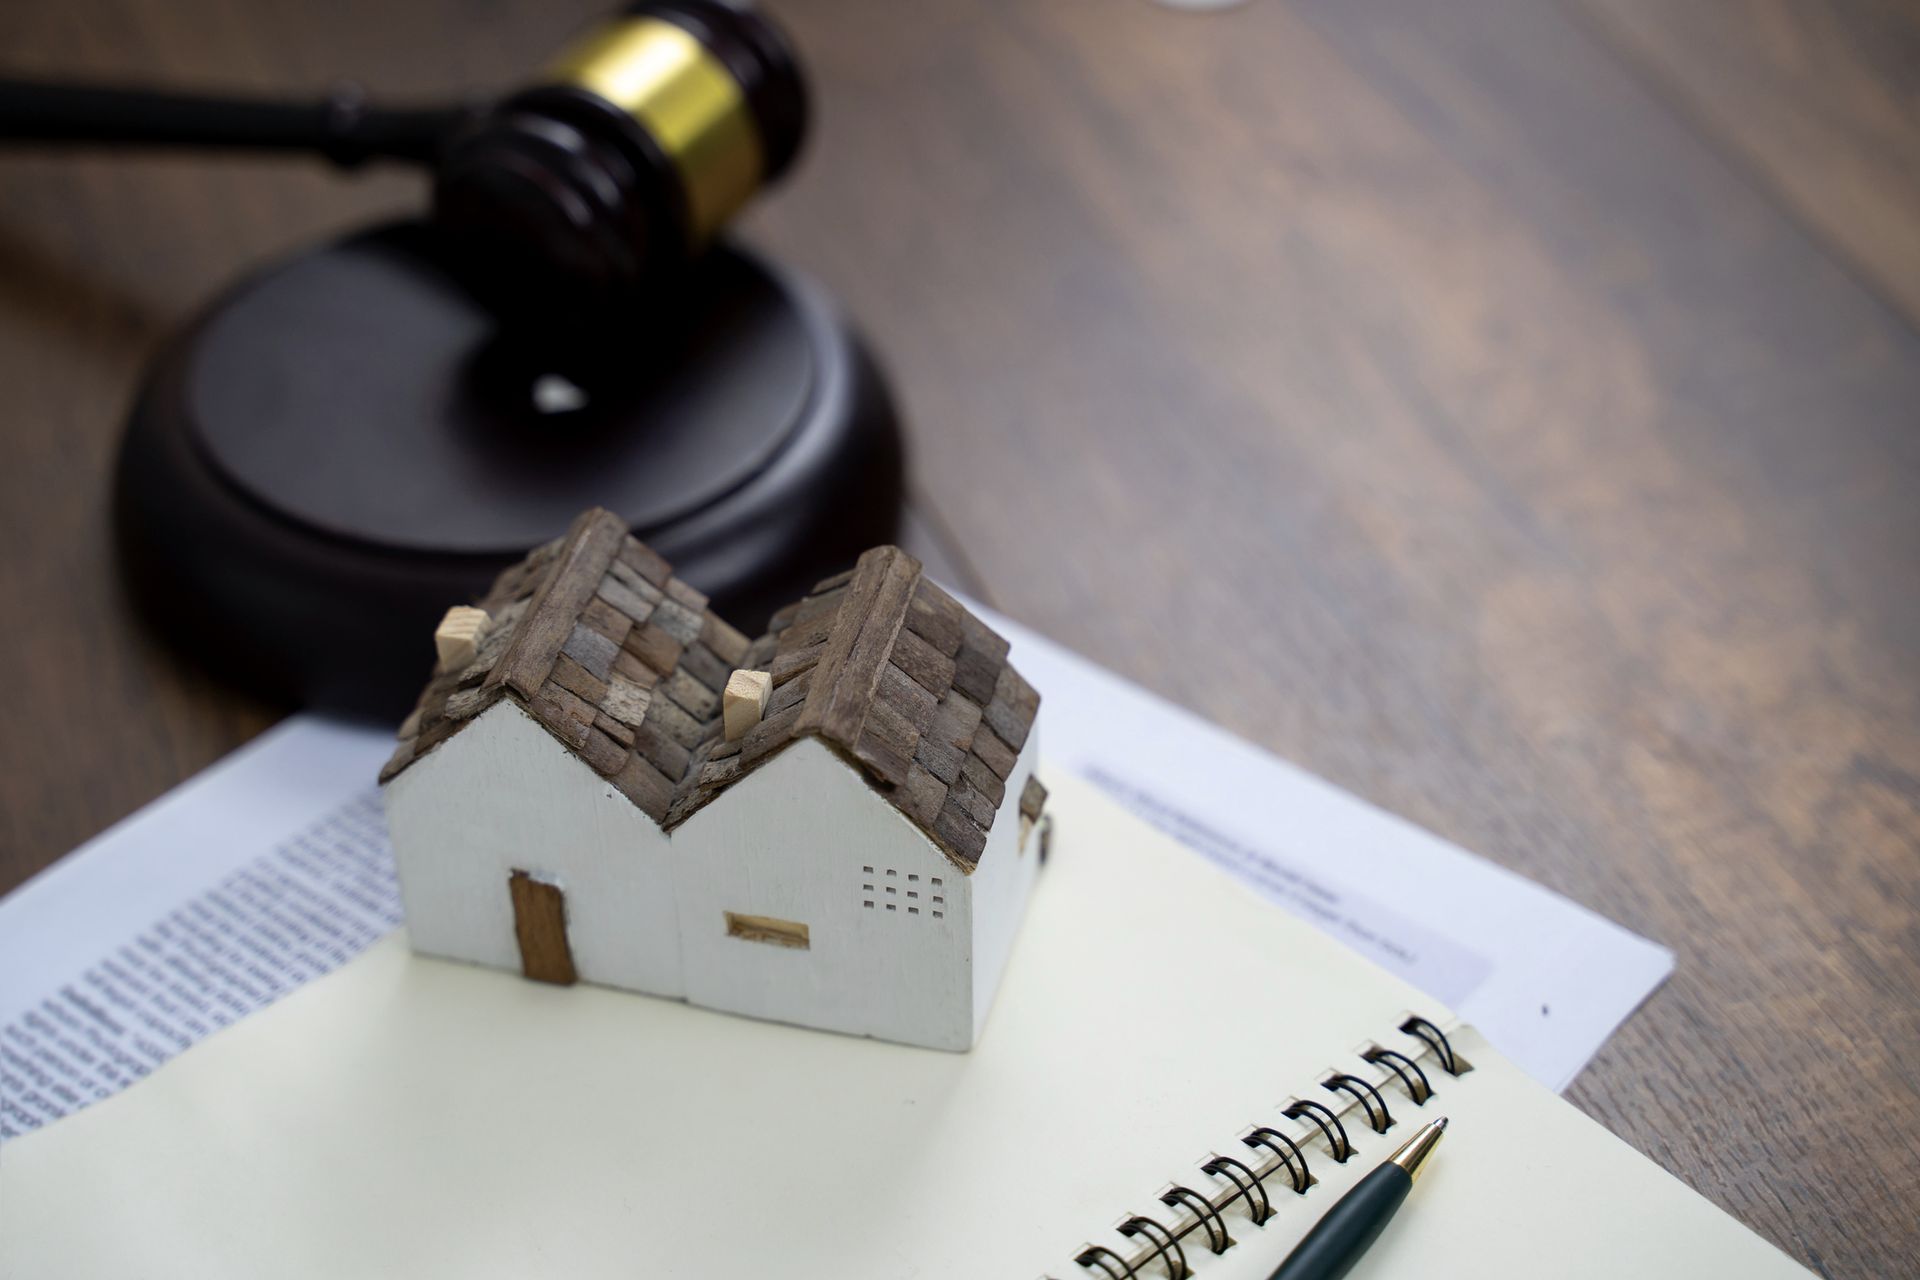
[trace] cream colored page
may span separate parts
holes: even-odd
[[[0,1150],[0,1276],[836,1276],[1080,1276],[1072,1255],[1134,1210],[1169,1217],[1154,1197],[1170,1180],[1214,1187],[1196,1168],[1213,1151],[1250,1155],[1234,1140],[1251,1123],[1295,1129],[1275,1108],[1330,1067],[1361,1069],[1351,1050],[1370,1038],[1412,1049],[1392,1027],[1421,997],[1251,896],[1070,778],[1055,790],[1056,843],[981,1046],[962,1056],[776,1026],[607,990],[546,988],[494,972],[411,957],[398,939],[177,1059],[139,1087]],[[1436,1172],[1363,1274],[1401,1274],[1415,1252],[1425,1273],[1454,1274],[1493,1254],[1532,1275],[1699,1269],[1703,1255],[1760,1272],[1785,1260],[1476,1044],[1481,1071],[1441,1087],[1458,1120]],[[1240,1244],[1217,1260],[1188,1245],[1199,1277],[1258,1276],[1361,1166],[1335,1167],[1318,1146],[1309,1150],[1323,1183],[1299,1199],[1284,1194],[1268,1228],[1230,1219]],[[1384,1136],[1358,1132],[1369,1164],[1409,1125]]]
[[[1293,1205],[1283,1202],[1266,1232],[1236,1224],[1239,1243],[1222,1258],[1189,1255],[1197,1276],[1209,1280],[1263,1280],[1328,1201],[1314,1201],[1324,1189],[1332,1199],[1376,1165],[1379,1146],[1390,1149],[1426,1119],[1445,1113],[1449,1130],[1399,1213],[1353,1273],[1353,1279],[1487,1280],[1502,1277],[1616,1280],[1620,1277],[1805,1277],[1809,1274],[1791,1259],[1495,1054],[1471,1028],[1461,1028],[1452,1038],[1476,1069],[1458,1081],[1436,1078],[1436,1097],[1424,1108],[1395,1108],[1396,1126],[1385,1135],[1360,1134],[1375,1144],[1368,1160],[1357,1160],[1299,1202],[1313,1211],[1280,1219]]]

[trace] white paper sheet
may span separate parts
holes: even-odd
[[[1673,954],[1559,895],[1369,804],[983,608],[982,617],[1013,641],[1013,660],[1043,696],[1038,722],[1044,762],[1086,776],[1138,815],[1262,891],[1269,898],[1459,1012],[1529,1076],[1562,1091],[1619,1025],[1673,970]]]
[[[392,743],[389,733],[297,716],[62,860],[0,902],[0,1142],[116,1092],[182,1048],[346,960],[399,922],[400,907],[373,780]],[[1562,1089],[1618,1024],[1671,971],[1672,955],[1559,897],[1352,797],[1002,619],[991,619],[1013,643],[1014,661],[1043,694],[1040,729],[1045,764],[1083,774],[1143,817],[1262,890],[1268,897],[1465,1015],[1537,1081]]]
[[[401,910],[374,777],[391,747],[390,734],[296,716],[61,860],[0,902],[0,1140],[28,1131],[122,1089],[201,1038],[349,960],[401,921]]]

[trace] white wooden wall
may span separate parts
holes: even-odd
[[[519,971],[520,963],[508,886],[510,871],[520,868],[563,888],[568,916],[568,934],[576,969],[581,980],[675,997],[685,995],[667,839],[656,824],[509,700],[505,699],[387,784],[385,800],[412,946],[420,952]]]
[[[697,1004],[770,1019],[958,1051],[973,1044],[970,882],[930,841],[833,751],[809,737],[786,749],[683,824],[672,836],[688,997]],[[804,951],[727,936],[727,911],[783,918],[808,925],[811,947]]]
[[[412,944],[417,951],[519,971],[508,878],[518,868],[563,888],[571,949],[579,978],[757,1017],[951,1050],[969,1049],[980,1035],[1026,906],[1038,863],[1037,848],[1020,849],[1018,802],[1038,749],[1031,737],[1018,760],[979,868],[964,875],[849,764],[812,738],[789,747],[684,823],[671,838],[511,702],[503,701],[387,785],[386,802]],[[806,924],[810,943],[805,950],[729,935],[727,912]]]

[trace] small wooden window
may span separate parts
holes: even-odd
[[[806,924],[777,918],[730,912],[724,912],[728,936],[801,950],[810,949],[809,928]]]

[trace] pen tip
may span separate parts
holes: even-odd
[[[1417,1179],[1421,1171],[1447,1127],[1447,1118],[1441,1117],[1427,1124],[1390,1158],[1390,1163],[1398,1165],[1413,1179]]]

